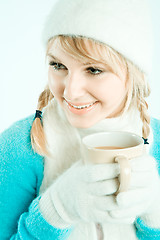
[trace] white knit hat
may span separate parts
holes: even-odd
[[[66,35],[81,36],[93,39],[106,44],[113,48],[127,58],[142,70],[147,75],[151,72],[152,58],[152,38],[151,15],[148,0],[58,0],[51,11],[44,26],[43,37],[43,41],[46,45],[47,41],[54,36],[59,35]]]

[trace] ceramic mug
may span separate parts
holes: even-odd
[[[106,132],[102,132],[93,134],[86,136],[82,139],[82,141],[84,148],[84,162],[87,163],[99,164],[110,163],[119,163],[120,167],[120,172],[119,179],[120,185],[117,193],[127,191],[130,185],[131,173],[130,159],[133,158],[138,157],[144,154],[145,149],[144,146],[144,142],[142,138],[134,133],[121,131],[110,131]]]

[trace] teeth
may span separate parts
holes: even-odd
[[[67,106],[69,104],[73,107],[77,109],[81,109],[86,108],[91,106],[96,102],[86,105],[78,106],[72,105],[74,104],[68,103],[66,100]]]
[[[81,109],[89,107],[95,103],[93,103],[91,104],[79,106],[77,106],[70,104],[70,105],[77,109]]]
[[[80,106],[76,106],[71,104],[74,108],[81,109],[86,108],[94,104],[92,102],[92,104]]]
[[[93,105],[96,101],[93,103],[86,105],[76,106],[70,103],[68,103],[65,99],[65,101],[67,104],[68,106],[68,104],[77,109],[80,109],[87,108]]]

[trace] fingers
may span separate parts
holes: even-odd
[[[156,163],[155,159],[151,156],[147,154],[146,154],[141,157],[137,157],[130,160],[130,164],[131,166],[132,172],[138,172],[151,171],[151,170],[156,168]]]
[[[92,219],[93,218],[94,220],[95,218],[97,222],[105,224],[103,223],[119,223],[124,224],[122,223],[128,224],[132,224],[134,222],[135,218],[133,217],[128,217],[124,218],[126,217],[121,218],[113,217],[110,215],[110,212],[101,211],[99,210],[95,210],[93,213]]]
[[[158,172],[156,166],[156,162],[154,158],[151,156],[146,154],[141,157],[134,158],[130,160],[131,164],[131,183],[130,187],[133,188],[138,188],[147,187],[151,185],[154,180],[155,176],[157,173]]]
[[[116,179],[111,179],[103,181],[88,183],[88,192],[94,195],[100,196],[104,196],[113,194],[117,191],[119,187],[119,183],[118,178],[114,178]]]
[[[115,163],[111,163],[109,164],[98,164],[86,166],[84,174],[84,180],[88,182],[92,182],[103,181],[109,179],[110,179],[118,177],[120,171],[119,166],[119,164]]]
[[[95,208],[101,211],[109,211],[114,210],[119,208],[119,207],[116,201],[115,196],[104,196],[102,197],[94,197],[93,202]]]
[[[122,193],[120,193],[118,194],[116,199],[117,203],[120,207],[128,207],[136,205],[142,202],[145,202],[150,198],[151,192],[148,188],[142,188],[140,189],[130,190],[126,192]]]
[[[133,217],[137,218],[136,217],[141,215],[141,214],[145,212],[148,207],[148,204],[146,203],[143,203],[139,204],[135,206],[127,208],[118,209],[117,211],[117,209],[110,211],[111,218],[112,217],[116,219],[120,219]]]
[[[153,180],[153,173],[154,175],[153,171],[148,171],[144,172],[132,172],[131,176],[131,180],[130,187],[133,188],[140,188],[150,186]]]

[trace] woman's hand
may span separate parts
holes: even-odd
[[[56,212],[59,216],[60,220],[57,220],[57,224],[59,222],[71,224],[82,221],[85,222],[100,222],[98,223],[106,222],[115,223],[120,221],[123,223],[133,222],[133,218],[128,218],[123,217],[122,219],[115,219],[110,216],[109,212],[114,211],[119,208],[116,202],[116,198],[114,194],[118,189],[119,185],[118,180],[119,170],[119,166],[117,163],[109,164],[85,165],[80,161],[76,163],[56,180],[49,188],[47,192],[53,207],[55,209],[54,213]],[[55,213],[52,219],[56,218]],[[43,194],[42,197],[43,200]]]
[[[157,206],[157,203],[159,206],[160,198],[160,179],[158,173],[155,159],[153,157],[146,154],[141,157],[135,158],[131,160],[132,175],[131,178],[131,185],[129,190],[118,194],[116,200],[118,204],[119,208],[120,209],[112,210],[111,209],[110,214],[113,218],[117,219],[134,217],[132,218],[134,218],[145,215],[146,214],[152,213]],[[160,218],[160,213],[159,216]]]

